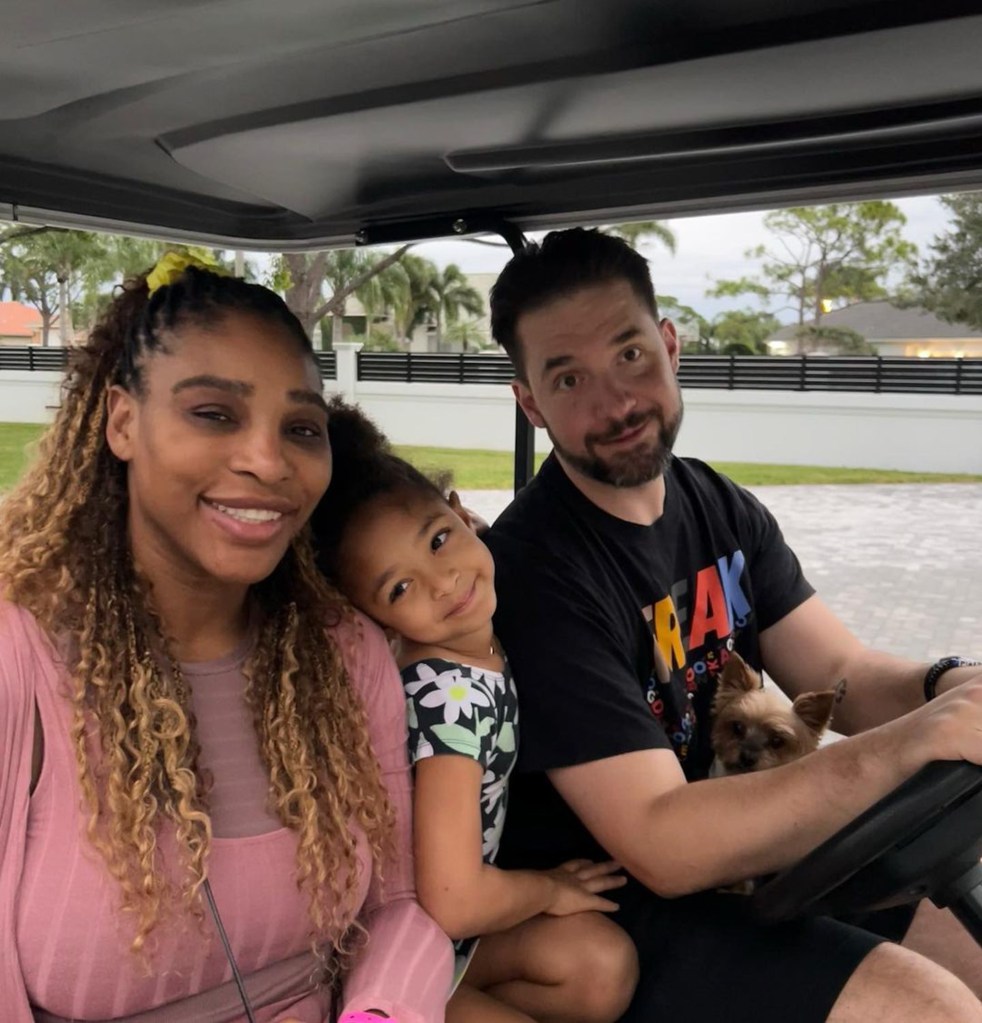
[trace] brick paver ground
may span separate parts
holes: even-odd
[[[903,485],[762,486],[753,490],[778,518],[786,537],[801,560],[808,577],[824,599],[863,641],[880,649],[920,659],[932,659],[951,653],[982,657],[982,485],[966,484]],[[492,521],[511,497],[506,491],[474,491],[465,493],[465,503]]]

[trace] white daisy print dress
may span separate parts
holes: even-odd
[[[494,863],[501,840],[507,804],[507,781],[517,759],[518,735],[518,701],[510,670],[506,661],[503,672],[437,659],[426,659],[407,666],[401,672],[406,694],[410,759],[412,763],[436,755],[462,755],[476,760],[484,770],[481,787],[482,853],[485,863]],[[459,980],[478,939],[470,938],[456,941],[457,969],[454,983]]]

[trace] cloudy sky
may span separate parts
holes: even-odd
[[[657,292],[675,297],[680,303],[691,306],[708,319],[727,308],[758,307],[750,296],[737,299],[706,299],[705,293],[712,280],[743,277],[754,273],[757,261],[746,259],[743,252],[760,244],[767,244],[771,237],[763,225],[763,211],[677,219],[669,222],[679,241],[675,257],[654,243],[644,245],[642,251],[650,259]],[[440,265],[455,262],[466,272],[494,272],[500,270],[507,258],[507,251],[465,241],[450,241],[421,244],[416,251]],[[916,244],[923,255],[933,238],[946,227],[947,212],[934,196],[895,200],[907,217],[905,237]]]

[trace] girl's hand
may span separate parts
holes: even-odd
[[[544,912],[548,915],[561,916],[588,911],[612,912],[619,908],[617,903],[603,897],[600,893],[619,888],[626,884],[628,878],[616,872],[621,870],[620,864],[614,861],[595,863],[589,860],[581,859],[566,862],[555,869],[543,872],[554,882],[554,896]]]

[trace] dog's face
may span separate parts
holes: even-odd
[[[713,704],[712,745],[717,758],[727,774],[752,772],[782,765],[814,751],[830,722],[837,694],[835,690],[802,694],[789,706],[782,695],[763,689],[760,677],[734,652],[730,656],[721,674]]]

